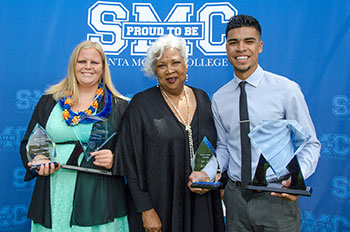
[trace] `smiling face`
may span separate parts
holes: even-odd
[[[155,65],[156,67],[156,72],[158,79],[160,85],[162,89],[168,93],[176,95],[181,93],[184,87],[184,82],[186,77],[187,71],[187,66],[183,58],[180,54],[179,50],[175,48],[165,48],[162,57],[158,60],[157,60]]]
[[[234,68],[236,76],[243,80],[247,79],[256,69],[258,66],[258,57],[262,50],[262,41],[260,40],[260,36],[255,28],[251,27],[241,27],[237,28],[231,29],[228,33],[226,40],[226,50],[228,58],[231,64]]]
[[[77,58],[77,62],[75,66],[75,75],[77,79],[77,81],[80,87],[97,87],[104,70],[103,65],[102,58],[99,52],[94,48],[86,48],[81,50]]]

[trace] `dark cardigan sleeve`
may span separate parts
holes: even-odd
[[[46,124],[50,114],[53,108],[56,104],[57,103],[52,97],[52,95],[43,95],[40,99],[35,108],[28,126],[20,145],[20,152],[23,164],[27,171],[24,180],[28,181],[36,177],[37,173],[33,171],[33,172],[29,170],[28,163],[29,162],[27,156],[26,146],[31,133],[37,123],[39,123],[44,129],[46,126]]]
[[[153,208],[151,200],[147,191],[146,177],[145,172],[145,161],[142,159],[145,157],[139,154],[143,154],[143,124],[141,111],[142,107],[141,94],[137,94],[131,101],[123,117],[120,127],[116,149],[115,148],[117,157],[115,161],[115,169],[119,174],[127,177],[128,185],[136,207],[136,212],[142,212]]]
[[[47,228],[51,228],[51,218],[50,191],[48,191],[50,184],[50,180],[49,176],[38,176],[36,172],[29,171],[26,147],[30,134],[37,123],[38,123],[45,128],[48,119],[51,112],[53,108],[57,103],[52,97],[52,95],[43,95],[40,99],[38,103],[35,108],[28,126],[20,145],[20,152],[22,160],[24,166],[27,170],[24,180],[27,181],[31,180],[36,177],[37,177],[34,189],[30,206],[28,210],[28,218],[32,219],[34,222],[39,223]]]

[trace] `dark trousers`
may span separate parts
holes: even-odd
[[[296,232],[300,231],[301,218],[299,205],[298,201],[288,201],[272,196],[268,193],[258,192],[254,192],[252,198],[247,202],[241,197],[241,187],[235,182],[229,180],[226,186],[224,196],[224,201],[226,208],[226,212],[227,232],[243,232],[247,231],[256,232]]]

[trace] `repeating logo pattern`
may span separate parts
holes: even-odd
[[[23,229],[23,227],[26,223],[30,223],[26,216],[28,209],[29,208],[25,205],[21,204],[16,204],[18,205],[4,205],[0,206],[0,230],[4,230],[11,231]]]
[[[337,95],[333,97],[332,102],[332,112],[334,116],[338,119],[343,120],[345,119],[350,120],[350,96],[346,95]]]
[[[42,90],[33,89],[18,89],[16,92],[15,101],[15,105],[18,111],[21,112],[27,112],[31,114],[40,98],[42,96],[43,92]]]
[[[322,144],[321,153],[323,158],[324,157],[336,159],[346,159],[350,158],[350,137],[348,134],[338,133],[340,134],[324,133],[319,136],[319,139]]]
[[[350,231],[350,218],[340,215],[333,215],[325,213],[320,214],[317,218],[313,212],[309,211],[303,211],[302,214],[302,220],[301,231],[310,232],[316,231],[319,232],[346,232]]]
[[[226,24],[230,17],[239,13],[237,9],[229,2],[208,3],[197,1],[190,3],[170,3],[166,5],[166,9],[161,9],[159,5],[148,3],[130,3],[131,7],[126,7],[126,1],[115,2],[97,1],[84,9],[88,12],[87,21],[88,29],[86,33],[87,39],[100,42],[107,54],[109,64],[113,66],[142,66],[147,49],[155,39],[162,35],[171,33],[185,38],[189,55],[188,65],[198,67],[222,67],[229,66],[225,51],[225,37],[224,33]],[[4,200],[0,207],[0,231],[26,231],[29,227],[30,221],[26,217],[30,195],[34,187],[35,181],[25,182],[23,180],[26,170],[22,167],[19,155],[19,145],[26,129],[27,123],[43,91],[29,87],[16,90],[14,95],[10,97],[14,103],[12,106],[21,116],[28,115],[27,121],[20,121],[18,125],[14,121],[4,122],[0,127],[0,152],[18,161],[3,174],[8,183],[11,192],[22,194],[29,199],[21,198],[17,200]],[[326,178],[322,180],[326,187],[326,194],[332,203],[343,207],[343,209],[337,209],[324,203],[317,205],[313,211],[302,211],[302,220],[301,231],[314,231],[331,232],[350,231],[350,217],[346,210],[350,202],[350,178],[345,171],[349,168],[345,165],[350,157],[350,135],[347,130],[337,131],[337,128],[330,128],[330,131],[321,131],[318,137],[322,144],[321,159],[332,159],[335,163],[344,162],[343,170],[337,171],[337,175],[331,174],[325,174]],[[341,93],[330,97],[326,110],[330,115],[331,120],[336,120],[337,126],[345,128],[350,117],[350,95]],[[320,169],[316,172],[325,171]]]
[[[14,151],[18,152],[19,146],[22,138],[23,138],[26,128],[23,126],[14,126],[8,125],[0,129],[0,151],[4,151],[8,152],[10,151]]]
[[[344,176],[334,176],[331,181],[331,192],[333,196],[337,199],[341,200],[345,200],[342,202],[346,202],[350,203],[350,180],[348,177]]]

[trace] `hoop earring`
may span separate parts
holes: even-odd
[[[156,88],[157,87],[159,87],[159,82],[157,78]]]
[[[186,78],[185,79],[187,83],[188,81],[188,74],[186,74]]]

